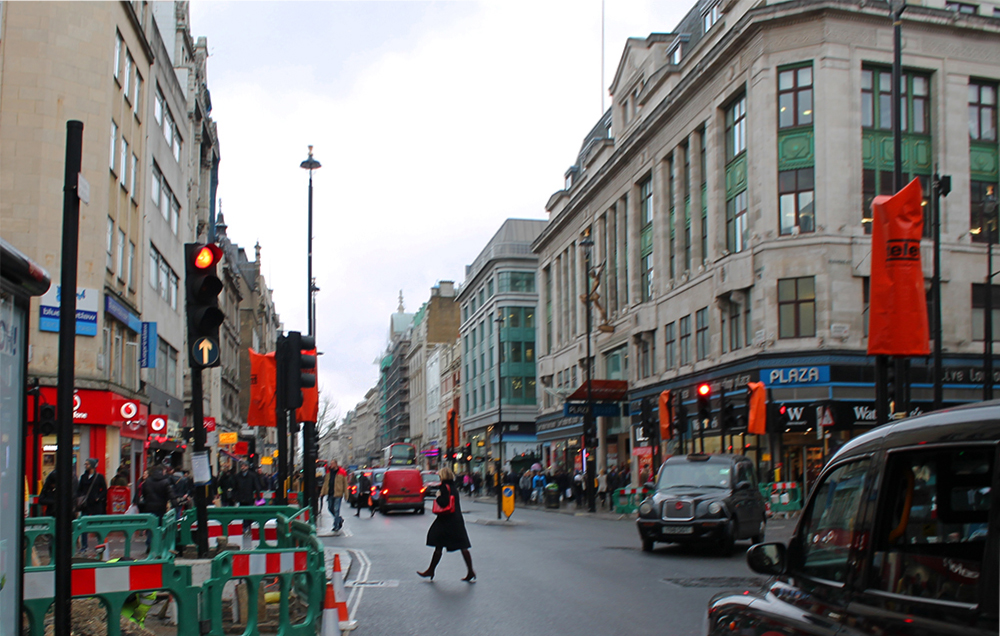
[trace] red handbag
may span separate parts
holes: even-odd
[[[440,506],[436,497],[432,506],[432,512],[435,514],[449,514],[455,512],[455,499],[449,488],[449,495],[448,504],[445,506]]]

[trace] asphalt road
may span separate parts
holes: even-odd
[[[713,547],[687,547],[658,544],[653,553],[642,553],[634,520],[610,515],[576,515],[536,509],[516,509],[510,526],[496,525],[496,506],[462,499],[478,583],[464,583],[465,567],[460,553],[445,553],[432,583],[414,574],[428,565],[432,551],[424,542],[433,514],[417,515],[408,513],[355,517],[350,509],[343,535],[323,538],[325,545],[350,552],[352,564],[346,580],[350,610],[359,627],[352,634],[463,636],[631,634],[681,636],[704,634],[706,604],[712,595],[725,590],[744,589],[764,581],[746,566],[743,541],[731,557],[720,557]],[[786,540],[791,531],[792,521],[771,520],[766,540]]]

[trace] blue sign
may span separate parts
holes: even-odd
[[[142,323],[139,317],[134,314],[128,309],[113,298],[113,297],[105,295],[106,303],[105,309],[107,313],[127,326],[132,331],[136,333],[140,333],[142,329]]]
[[[140,345],[140,368],[156,368],[157,364],[157,352],[158,348],[157,329],[157,322],[142,322]]]
[[[619,403],[593,403],[593,413],[594,417],[619,417],[621,414],[621,409]],[[586,415],[587,411],[587,403],[568,402],[564,404],[564,409],[563,413],[564,417],[569,417],[575,415]]]
[[[830,366],[818,366],[788,367],[781,368],[765,369],[760,370],[760,379],[769,387],[781,387],[803,385],[821,384],[830,382]]]
[[[76,309],[76,326],[75,331],[77,335],[96,336],[97,332],[97,320],[99,300],[99,293],[96,289],[77,288]],[[61,290],[61,286],[52,285],[49,289],[40,299],[39,330],[49,332],[59,333]]]

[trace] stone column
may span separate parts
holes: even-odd
[[[665,159],[659,159],[654,162],[653,169],[654,199],[653,243],[654,263],[654,296],[658,297],[666,292],[669,275],[669,252],[668,248],[669,240],[669,203],[667,199],[667,182],[669,165]]]
[[[720,172],[720,155],[724,149],[720,142],[721,116],[717,113],[706,120],[703,134],[706,136],[706,159],[708,210],[708,258],[710,262],[719,256],[721,248],[725,246],[725,184],[724,173]]]
[[[701,208],[702,204],[701,187],[701,142],[700,133],[694,132],[688,136],[688,150],[690,154],[690,183],[691,213],[692,269],[696,272],[698,268],[705,260],[705,256],[702,252],[701,242],[702,230]]]
[[[641,286],[640,257],[641,252],[640,237],[640,224],[639,189],[634,183],[628,192],[627,206],[628,214],[627,224],[628,248],[627,256],[629,267],[628,284],[630,305],[637,305],[641,300]]]

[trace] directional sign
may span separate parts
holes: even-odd
[[[191,351],[192,366],[201,367],[209,367],[214,366],[219,359],[219,344],[214,340],[207,337],[203,337],[196,340],[193,344]]]

